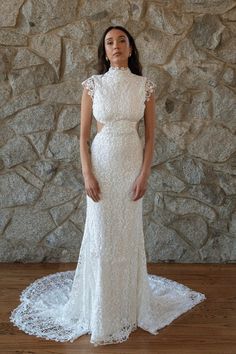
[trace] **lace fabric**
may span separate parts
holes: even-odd
[[[142,198],[134,202],[132,198],[132,190],[134,182],[141,170],[143,158],[143,145],[136,129],[137,122],[144,116],[145,100],[154,90],[155,85],[147,82],[146,78],[132,74],[130,70],[111,69],[105,75],[95,75],[85,81],[93,98],[93,113],[95,118],[106,125],[95,136],[91,145],[91,159],[93,171],[99,183],[101,191],[101,201],[95,202],[87,196],[86,220],[76,271],[62,272],[49,275],[35,281],[22,292],[20,305],[12,311],[10,318],[11,322],[26,333],[47,339],[63,342],[68,341],[72,342],[84,334],[91,334],[90,340],[95,346],[122,342],[128,339],[130,333],[139,327],[154,335],[180,315],[205,299],[205,295],[169,279],[147,273],[142,214]]]
[[[88,93],[91,97],[93,100],[94,96],[95,84],[93,76],[87,79],[82,82],[83,87],[85,87],[88,91]]]
[[[145,85],[145,101],[149,101],[152,93],[154,92],[157,86],[154,82],[149,79],[147,79]]]
[[[75,276],[75,271],[68,271],[55,273],[41,278],[30,284],[22,293],[20,297],[21,303],[17,308],[12,311],[10,319],[13,324],[28,334],[41,338],[50,339],[59,342],[72,342],[84,334],[93,334],[87,318],[79,317],[68,307],[72,287]],[[140,317],[138,322],[129,323],[124,319],[117,332],[112,332],[113,328],[111,329],[110,333],[90,341],[94,346],[117,343],[120,343],[128,339],[130,333],[139,327],[155,335],[159,333],[158,331],[168,325],[181,314],[187,311],[205,299],[205,295],[192,290],[185,286],[172,280],[162,277],[154,275],[148,275],[148,280],[150,288],[152,292],[151,305],[144,309],[148,311],[143,318]],[[108,313],[107,316],[112,315]]]
[[[84,334],[92,334],[87,318],[76,317],[66,306],[70,297],[75,271],[68,271],[66,272],[60,272],[43,277],[30,284],[22,293],[20,298],[21,304],[12,313],[10,319],[14,325],[21,329],[26,333],[41,338],[50,339],[59,342],[72,342]],[[115,332],[98,339],[91,341],[95,346],[116,343],[120,343],[128,339],[130,334],[138,327],[148,331],[154,335],[159,334],[158,330],[162,329],[170,323],[181,314],[189,310],[199,303],[206,299],[205,295],[192,290],[184,285],[163,277],[148,274],[149,286],[153,293],[151,307],[145,308],[147,312],[144,318],[140,318],[138,322],[131,323],[123,322],[123,326],[115,334]]]
[[[92,75],[92,76],[88,78],[82,82],[82,86],[86,88],[88,90],[88,94],[90,95],[92,99],[94,99],[95,87],[95,75]],[[144,77],[145,81],[145,96],[144,101],[149,101],[152,93],[154,92],[157,86],[153,81],[148,78]],[[127,67],[128,68],[122,67],[113,67],[111,66],[106,74],[112,76],[112,74],[116,75],[114,76],[116,79],[117,73],[118,72],[125,72],[125,73],[127,77],[127,73],[131,74],[131,70]],[[98,77],[103,75],[96,75]]]

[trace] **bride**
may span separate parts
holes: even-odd
[[[154,93],[156,86],[149,78],[142,76],[142,69],[134,39],[126,29],[120,26],[113,26],[105,29],[98,48],[98,73],[90,76],[82,82],[84,88],[81,103],[80,147],[82,170],[85,185],[87,206],[83,238],[76,270],[52,274],[36,280],[23,291],[20,298],[21,304],[13,310],[10,319],[14,325],[29,334],[48,339],[64,342],[74,340],[85,334],[91,334],[90,340],[95,346],[122,342],[128,339],[130,333],[139,327],[155,335],[162,328],[169,324],[176,318],[205,299],[205,295],[174,281],[147,272],[142,215],[142,203],[150,173],[154,146],[155,122],[155,100]],[[90,134],[93,115],[97,123],[97,132],[90,147]],[[145,132],[145,141],[143,144],[138,132],[138,123],[144,118]]]

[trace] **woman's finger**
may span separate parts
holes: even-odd
[[[94,201],[97,201],[95,202],[99,201],[100,197],[99,198],[99,193],[98,188],[96,188],[92,190],[91,193]]]
[[[137,186],[136,186],[134,190],[133,199],[134,201],[138,199],[137,198],[139,194],[139,190]]]
[[[133,195],[137,194],[136,193],[137,185],[135,183],[132,189]]]
[[[134,194],[133,200],[135,201],[143,197],[145,193],[146,189],[147,188],[140,188],[139,190],[137,186],[136,191],[138,193]]]

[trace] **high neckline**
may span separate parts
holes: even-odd
[[[110,65],[108,72],[108,73],[112,74],[113,73],[117,74],[124,73],[131,73],[131,71],[129,67],[127,65],[127,67],[111,66]]]

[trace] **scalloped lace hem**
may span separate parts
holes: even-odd
[[[182,314],[188,311],[196,305],[205,300],[206,296],[172,280],[160,276],[149,274],[148,276],[151,293],[151,298],[142,304],[138,313],[136,321],[128,323],[126,318],[122,328],[111,328],[108,333],[101,331],[96,322],[89,324],[90,318],[77,318],[73,311],[67,311],[66,305],[68,301],[75,271],[68,271],[48,275],[36,280],[23,290],[20,297],[21,303],[18,307],[11,312],[10,321],[15,326],[22,330],[26,333],[37,337],[60,342],[74,341],[81,336],[87,334],[91,335],[90,341],[94,346],[121,343],[127,340],[131,332],[135,331],[138,327],[154,335],[158,334],[160,330],[167,326]],[[103,321],[109,321],[109,314]]]

